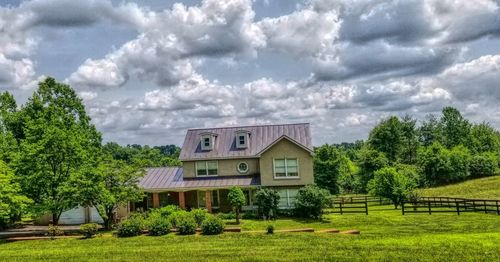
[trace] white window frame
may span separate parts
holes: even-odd
[[[219,171],[218,165],[218,161],[214,160],[201,160],[199,161],[195,161],[195,176],[198,177],[211,177],[218,176],[218,169]],[[215,162],[217,166],[217,174],[213,175],[208,174],[208,162]],[[205,167],[206,175],[198,175],[198,166],[200,163],[201,162],[205,162]]]
[[[278,190],[287,192],[286,193],[287,205],[285,206],[279,206],[277,207],[284,209],[282,208],[286,209],[293,208],[295,203],[291,203],[290,198],[291,200],[290,194],[290,190],[299,190],[294,188],[293,189],[291,188],[287,188],[285,189],[278,189]]]
[[[212,150],[213,148],[214,140],[213,135],[202,135],[201,138],[201,149],[204,150]],[[205,141],[208,137],[209,141],[209,146],[207,146],[205,145]]]
[[[247,148],[248,147],[249,133],[245,131],[237,131],[236,134],[235,138],[236,148],[241,149]],[[243,137],[245,142],[244,144],[240,144],[240,137]]]
[[[299,164],[299,159],[295,157],[289,157],[291,158],[284,157],[282,158],[273,158],[273,173],[274,179],[300,179],[300,174],[299,169],[300,171]],[[287,166],[287,161],[288,159],[292,160],[292,159],[296,160],[297,164],[297,176],[289,176],[288,173]],[[276,168],[275,161],[278,160],[284,160],[285,164],[284,166],[285,168],[285,176],[283,177],[277,177],[276,174]]]
[[[249,169],[249,166],[247,162],[241,161],[243,162],[239,162],[237,165],[237,169],[238,173],[243,174],[244,174],[248,173]],[[245,164],[247,168],[245,169],[247,170],[241,170],[240,168],[240,164]]]

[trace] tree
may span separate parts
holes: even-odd
[[[329,190],[330,193],[335,194],[339,194],[339,185],[338,180],[340,176],[345,178],[351,176],[354,172],[355,168],[353,166],[352,162],[347,158],[343,152],[333,146],[329,146],[327,144],[315,149],[314,164],[314,175],[315,183],[320,187]]]
[[[418,129],[418,134],[420,143],[425,147],[429,146],[433,143],[442,141],[442,136],[441,131],[439,125],[439,121],[436,117],[436,116],[431,114],[426,117],[426,119]]]
[[[295,214],[301,217],[320,219],[323,213],[323,209],[327,207],[330,199],[330,195],[327,190],[319,188],[315,185],[308,185],[299,189],[296,199],[295,206]]]
[[[358,161],[359,171],[356,175],[357,179],[357,184],[359,185],[359,189],[357,189],[357,193],[362,193],[367,192],[367,187],[368,181],[372,179],[375,171],[387,166],[388,166],[389,162],[383,153],[376,150],[371,149],[367,147],[363,147],[359,152]]]
[[[56,82],[53,78],[47,78],[42,82],[32,96],[21,110],[24,137],[20,142],[20,153],[15,162],[16,174],[20,179],[22,188],[28,197],[34,200],[35,210],[41,213],[50,212],[52,216],[52,223],[57,224],[62,211],[76,207],[79,201],[77,196],[80,189],[77,185],[86,177],[82,174],[92,173],[93,169],[97,167],[97,159],[101,145],[101,135],[90,122],[81,99],[77,95],[75,91],[67,85]]]
[[[393,162],[397,160],[403,148],[403,130],[401,122],[396,116],[392,116],[384,120],[374,127],[370,133],[368,141],[371,147],[376,150],[384,153],[389,160]]]
[[[458,110],[452,107],[445,107],[442,111],[442,116],[439,125],[443,136],[442,141],[443,145],[449,149],[456,146],[461,145],[466,145],[470,137],[471,125],[468,120],[464,119]]]
[[[410,177],[404,175],[395,168],[391,167],[386,167],[375,172],[374,177],[369,183],[368,187],[369,189],[369,193],[376,196],[385,197],[392,201],[396,209],[410,194],[416,187],[416,181]]]
[[[4,162],[0,160],[0,229],[7,227],[15,221],[20,219],[27,206],[31,201],[31,200],[21,194],[21,189],[19,185],[15,180],[13,173],[10,169]]]
[[[80,198],[81,204],[85,206],[95,206],[104,221],[104,227],[110,230],[114,218],[114,214],[118,207],[125,205],[129,202],[136,202],[143,199],[144,194],[142,189],[138,185],[140,178],[144,176],[144,169],[132,167],[123,161],[118,160],[114,160],[109,157],[102,162],[97,170],[94,174],[86,174],[87,177],[93,176],[92,184],[81,185]],[[88,181],[86,178],[81,181]]]
[[[417,150],[419,146],[418,136],[418,132],[416,126],[416,120],[411,117],[407,115],[400,120],[401,127],[402,139],[402,146],[400,158],[402,163],[410,164],[414,164],[416,161]]]
[[[484,153],[478,154],[472,156],[470,160],[469,168],[471,177],[477,178],[486,176],[490,176],[495,175],[498,171],[498,161],[496,156],[492,153]]]
[[[500,151],[500,133],[492,127],[487,123],[480,123],[482,124],[474,125],[471,129],[471,134],[468,146],[470,150],[476,153],[491,152],[496,152]]]
[[[276,218],[280,197],[279,193],[275,190],[271,188],[259,188],[256,193],[255,196],[256,201],[255,202],[258,208],[258,212],[259,216],[265,219],[272,219]]]
[[[240,222],[240,215],[241,207],[246,204],[246,199],[244,194],[240,187],[233,187],[229,190],[228,197],[228,201],[235,211],[236,215],[236,223],[239,224]]]

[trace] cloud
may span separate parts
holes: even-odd
[[[203,57],[231,57],[255,55],[255,49],[265,46],[265,37],[257,26],[253,24],[254,13],[249,0],[234,0],[228,1],[206,0],[199,6],[186,7],[182,4],[174,4],[172,9],[154,14],[148,24],[137,38],[125,44],[120,48],[102,59],[96,60],[88,60],[73,73],[68,79],[70,83],[80,86],[103,88],[123,86],[130,74],[144,80],[151,80],[159,86],[171,86],[191,77],[195,74],[195,67],[202,61]],[[111,66],[113,74],[112,79],[103,78],[101,72],[108,71]]]

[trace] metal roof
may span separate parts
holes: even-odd
[[[162,167],[160,168],[150,168],[146,169],[146,174],[140,181],[138,185],[147,191],[172,190],[184,190],[202,188],[228,188],[234,186],[260,186],[260,177],[258,176],[239,175],[231,176],[204,177],[188,178],[183,177],[183,167]]]
[[[192,129],[188,130],[184,141],[180,155],[181,160],[188,160],[222,158],[232,158],[257,157],[259,153],[277,140],[285,137],[306,149],[312,150],[310,127],[308,123],[301,123],[299,124],[260,125],[254,126],[241,126],[214,128]],[[213,150],[205,151],[201,150],[201,134],[211,133],[216,135]],[[242,149],[236,148],[235,133],[242,130],[249,132],[249,139],[247,148]]]

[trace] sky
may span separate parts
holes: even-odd
[[[390,115],[402,116],[409,114],[422,121],[430,114],[439,114],[443,106],[454,106],[473,122],[487,122],[500,129],[500,0],[403,0],[399,1],[327,0],[217,0],[189,1],[171,0],[121,1],[99,0],[78,1],[68,0],[0,0],[0,90],[12,92],[21,105],[31,96],[40,81],[49,75],[75,88],[85,104],[88,113],[106,141],[114,141],[122,144],[181,145],[187,128],[284,123],[310,122],[314,144],[349,142],[366,138],[374,125]]]

